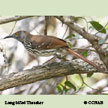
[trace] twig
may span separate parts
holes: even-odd
[[[16,25],[17,21],[15,21],[15,23],[10,33],[8,34],[11,35]]]
[[[65,36],[68,29],[68,26],[67,26],[62,38],[64,38],[64,36]]]
[[[99,90],[94,88],[93,88],[86,83],[83,78],[81,74],[79,74],[79,75],[81,79],[83,84],[90,88],[94,90]]]
[[[88,31],[88,20],[87,22],[86,18],[82,17],[78,16],[80,17],[76,17],[72,16],[73,19],[73,17],[77,19],[79,18],[82,19],[86,22],[87,26],[87,33]]]
[[[17,21],[21,20],[32,17],[34,16],[14,16],[16,17],[12,17],[3,19],[0,20],[0,24],[3,24],[15,21]]]
[[[49,16],[45,16],[45,26],[44,35],[47,35],[47,31],[48,27]]]

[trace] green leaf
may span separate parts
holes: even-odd
[[[62,90],[62,89],[59,85],[56,87],[58,92],[60,93]]]
[[[75,37],[75,35],[73,34],[71,34],[65,38],[65,40],[71,38],[71,37]]]
[[[69,47],[72,48],[73,47],[71,43],[69,41],[68,43]]]
[[[66,80],[65,85],[72,88],[76,91],[76,87],[69,81],[67,81]]]
[[[106,54],[107,59],[108,58],[108,54]]]
[[[105,34],[106,32],[106,30],[99,22],[95,21],[90,21],[91,24],[98,32],[103,33]]]
[[[104,28],[107,30],[108,29],[108,25]]]
[[[66,94],[68,90],[66,87],[65,87],[63,87],[63,89],[65,92]]]
[[[85,51],[81,54],[85,57],[87,57],[88,53],[88,51]]]
[[[60,84],[60,85],[65,93],[69,90],[64,86],[65,85]],[[61,90],[61,92],[62,92],[62,91]]]

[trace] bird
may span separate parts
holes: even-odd
[[[70,54],[76,57],[81,59],[87,63],[91,65],[98,70],[98,71],[103,72],[103,69],[101,68],[91,61],[85,58],[81,55],[74,51],[69,47],[68,42],[65,41],[65,40],[58,38],[54,36],[46,35],[33,35],[26,31],[18,31],[16,32],[11,35],[4,37],[4,39],[11,38],[13,38],[22,43],[29,53],[33,55],[35,57],[37,56],[35,55],[42,56],[49,56],[57,54]]]

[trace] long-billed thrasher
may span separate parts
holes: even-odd
[[[63,40],[53,36],[36,35],[32,35],[29,33],[25,31],[19,31],[11,35],[4,38],[5,39],[9,38],[13,38],[21,42],[30,53],[35,56],[35,55],[44,56],[48,56],[53,55],[58,53],[62,54],[63,53],[68,53],[73,55],[81,59],[86,62],[95,67],[98,71],[103,72],[103,69],[102,69],[94,63],[90,61],[82,56],[75,52],[70,48],[69,47],[66,41]]]

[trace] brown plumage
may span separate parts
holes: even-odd
[[[36,46],[38,50],[43,50],[54,49],[64,47],[68,46],[67,45],[65,41],[60,39],[53,36],[48,36],[38,35],[34,36],[32,35],[30,39],[32,42],[32,47],[35,48]],[[37,47],[38,45],[40,47]]]

